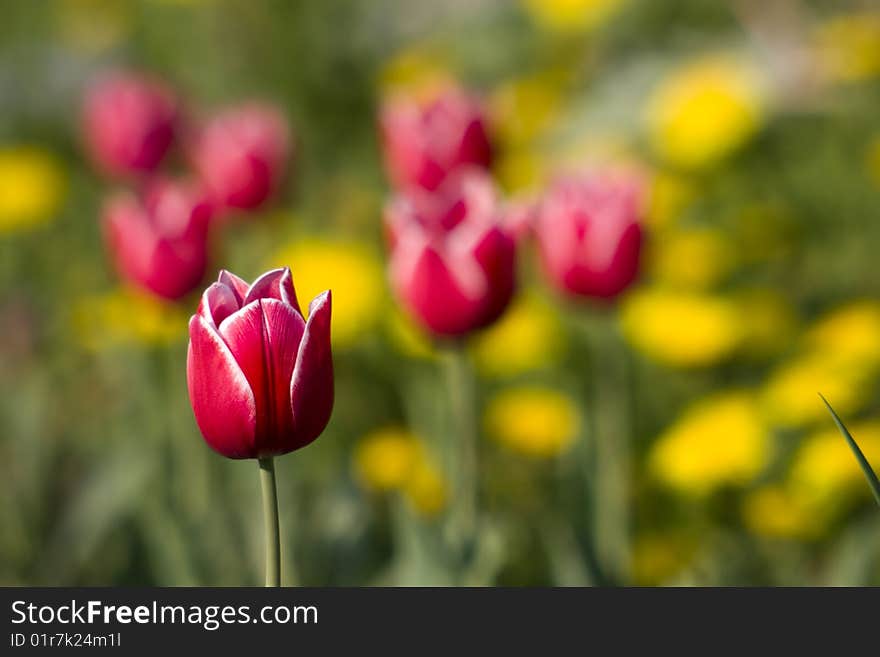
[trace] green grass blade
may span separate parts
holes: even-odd
[[[825,404],[832,416],[835,423],[840,431],[847,441],[859,464],[867,480],[876,501],[880,506],[880,481],[856,442],[827,400],[820,394],[819,396]]]

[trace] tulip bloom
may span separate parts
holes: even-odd
[[[513,239],[504,226],[494,187],[488,175],[476,168],[457,172],[438,191],[413,190],[392,200],[386,210],[386,228],[391,250],[390,271],[391,283],[402,304],[433,334],[445,337],[459,336],[491,324],[504,312],[512,297],[515,286],[515,247]]]
[[[559,180],[542,201],[535,222],[535,230],[545,271],[553,285],[563,292],[574,296],[613,299],[628,287],[638,274],[643,232],[640,222],[640,185],[637,179],[620,174],[594,174],[590,176]]]
[[[125,279],[161,297],[172,300],[181,298],[196,288],[204,277],[207,259],[207,232],[212,213],[212,207],[197,190],[185,184],[164,180],[152,183],[141,198],[129,193],[120,193],[110,199],[105,205],[103,216],[106,241],[118,271]]]
[[[197,312],[190,320],[187,377],[190,399],[197,423],[208,445],[228,458],[269,458],[307,446],[322,432],[329,420],[334,400],[333,370],[330,340],[331,299],[329,290],[321,294],[310,303],[308,322],[303,319],[288,268],[266,272],[251,285],[225,270],[204,293]]]
[[[387,171],[394,185],[399,188],[418,187],[435,191],[453,170],[468,165],[487,169],[493,159],[485,115],[478,102],[455,88],[444,91],[428,103],[420,103],[408,97],[395,97],[386,103],[380,114],[380,129]]]
[[[148,173],[155,170],[168,152],[174,140],[178,119],[178,103],[169,89],[159,81],[130,73],[115,73],[97,80],[89,89],[85,99],[83,117],[83,131],[86,145],[93,159],[102,170],[111,175],[120,176]]]
[[[285,173],[290,149],[290,136],[284,117],[275,109],[266,105],[250,104],[226,110],[207,122],[196,137],[191,152],[193,164],[217,203],[230,208],[249,210],[259,207],[278,190]]]

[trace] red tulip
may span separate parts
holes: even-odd
[[[200,193],[191,186],[171,181],[158,181],[150,184],[142,199],[128,192],[117,194],[106,203],[103,215],[106,240],[119,273],[129,281],[163,298],[177,299],[197,288],[204,276],[207,257],[207,231],[212,212],[211,206]]]
[[[162,83],[151,78],[131,73],[119,72],[100,78],[88,90],[84,105],[83,129],[86,145],[97,165],[108,174],[120,176],[150,172],[156,169],[170,148],[174,139],[178,117],[178,104],[171,91]]]
[[[478,102],[457,89],[449,88],[429,102],[421,103],[409,97],[399,96],[387,101],[380,114],[380,128],[387,171],[394,185],[400,189],[415,186],[430,190],[436,190],[453,170],[466,165],[488,168],[493,157],[488,134],[486,118]]]
[[[263,458],[283,454],[308,445],[322,432],[329,420],[334,398],[333,371],[330,340],[331,296],[327,290],[310,302],[308,322],[303,320],[288,268],[267,272],[250,285],[229,272],[221,271],[219,279],[204,291],[197,313],[191,319],[187,371],[189,395],[197,423],[206,441],[215,450],[228,458]]]
[[[500,209],[493,184],[486,173],[477,169],[463,169],[452,176],[438,191],[413,190],[392,200],[386,211],[386,224],[391,251],[390,272],[392,286],[404,306],[429,330],[439,336],[458,336],[489,325],[503,313],[511,299],[515,286],[515,251],[514,240],[503,225]]]
[[[619,173],[597,173],[583,177],[563,179],[554,186],[542,201],[536,219],[535,230],[545,271],[555,287],[570,295],[608,299],[616,297],[632,283],[638,274],[643,232],[640,220],[641,185],[635,177]]]
[[[284,117],[275,109],[266,105],[249,104],[226,110],[209,121],[196,137],[192,149],[192,162],[217,203],[227,207],[246,210],[255,209],[268,200],[278,189],[284,176],[290,149],[290,136]]]

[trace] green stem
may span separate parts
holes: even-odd
[[[266,586],[279,587],[281,576],[279,518],[275,477],[274,462],[272,457],[258,459],[259,460],[265,530],[266,560]]]
[[[631,429],[629,421],[626,354],[611,321],[603,321],[592,337],[593,399],[592,409],[593,423],[595,526],[596,553],[605,574],[611,582],[621,583],[627,581],[630,556],[629,488],[630,484],[630,437]]]
[[[458,344],[448,353],[447,366],[447,375],[452,413],[454,419],[455,443],[455,451],[453,473],[454,495],[452,512],[450,520],[452,526],[455,543],[465,552],[473,547],[476,530],[477,510],[477,472],[478,464],[475,408],[474,407],[474,382],[468,355],[464,344]]]

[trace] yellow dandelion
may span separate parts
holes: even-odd
[[[832,356],[811,353],[797,357],[783,364],[770,374],[761,391],[762,404],[768,417],[776,425],[792,428],[803,426],[827,419],[827,411],[816,393],[821,392],[832,402],[839,413],[848,414],[858,410],[867,400],[869,391],[868,386],[871,372],[855,363],[848,363]]]
[[[651,249],[648,259],[648,270],[653,278],[664,284],[675,287],[700,290],[707,289],[721,282],[733,269],[735,262],[735,253],[729,236],[717,228],[701,227],[702,228],[679,229],[663,232],[655,236],[651,243]]]
[[[333,313],[332,338],[334,347],[345,348],[352,346],[363,336],[369,334],[378,321],[386,300],[385,280],[381,264],[377,256],[365,247],[355,243],[312,238],[306,238],[283,247],[272,260],[271,266],[290,266],[295,287],[300,301],[305,304],[325,289],[331,289],[333,298]]]
[[[821,67],[830,79],[845,82],[855,82],[872,78],[880,74],[880,12],[860,12],[841,15],[828,20],[819,27],[816,39],[817,51]]]
[[[643,288],[626,296],[621,309],[621,324],[625,335],[631,344],[651,358],[667,365],[685,367],[704,366],[714,364],[730,356],[739,345],[744,335],[743,322],[735,303],[730,299],[720,296],[655,288]]]
[[[178,306],[130,288],[124,287],[106,293],[87,296],[75,301],[72,308],[72,325],[79,342],[87,349],[96,351],[108,346],[131,344],[169,344],[183,339],[187,334],[188,314]]]
[[[617,12],[626,0],[522,0],[522,4],[527,12],[538,25],[545,29],[557,32],[580,32],[592,30],[600,26]]]
[[[815,507],[834,513],[854,498],[861,496],[867,498],[869,490],[865,483],[863,474],[847,443],[835,427],[831,427],[809,436],[794,456],[789,475],[790,485],[812,501]],[[854,423],[848,427],[865,456],[876,470],[880,465],[880,420],[870,420]]]
[[[561,454],[571,446],[580,431],[581,418],[575,402],[569,397],[553,389],[533,386],[522,386],[507,389],[497,394],[487,405],[484,422],[487,433],[502,445],[523,455],[535,458],[548,458]]]
[[[749,493],[743,502],[742,513],[744,524],[753,534],[770,538],[797,539],[810,539],[820,535],[827,525],[827,520],[822,514],[818,513],[804,497],[782,486],[774,484],[761,487]]]
[[[404,487],[403,491],[406,499],[417,513],[426,517],[434,517],[446,508],[448,498],[447,484],[441,473],[428,458],[420,458],[416,463]]]
[[[65,177],[59,163],[53,155],[46,151],[36,147],[26,146],[9,146],[0,148],[0,234],[38,226],[52,219],[58,211],[62,202],[66,186]]]
[[[754,70],[741,61],[721,56],[713,56],[689,64],[662,82],[650,98],[646,108],[646,120],[650,141],[656,153],[672,165],[688,169],[705,167],[715,163],[743,145],[757,130],[762,120],[763,102],[759,80]]]
[[[869,300],[858,300],[851,302],[826,314],[808,329],[804,341],[806,347],[842,361],[863,367],[873,367],[880,366],[880,303]]]
[[[659,480],[682,493],[705,495],[723,486],[744,486],[764,470],[772,454],[771,436],[753,396],[744,391],[727,391],[702,400],[687,408],[681,417],[657,439],[649,455],[649,468]]]
[[[479,371],[488,376],[509,377],[544,368],[558,362],[564,348],[564,341],[561,322],[554,308],[543,298],[531,291],[520,295],[500,320],[476,337],[472,344],[472,352]]]
[[[417,437],[406,429],[399,427],[386,427],[372,432],[360,440],[355,450],[354,459],[354,467],[357,478],[367,489],[383,492],[402,489],[410,478],[414,465],[418,461],[420,448]]]

